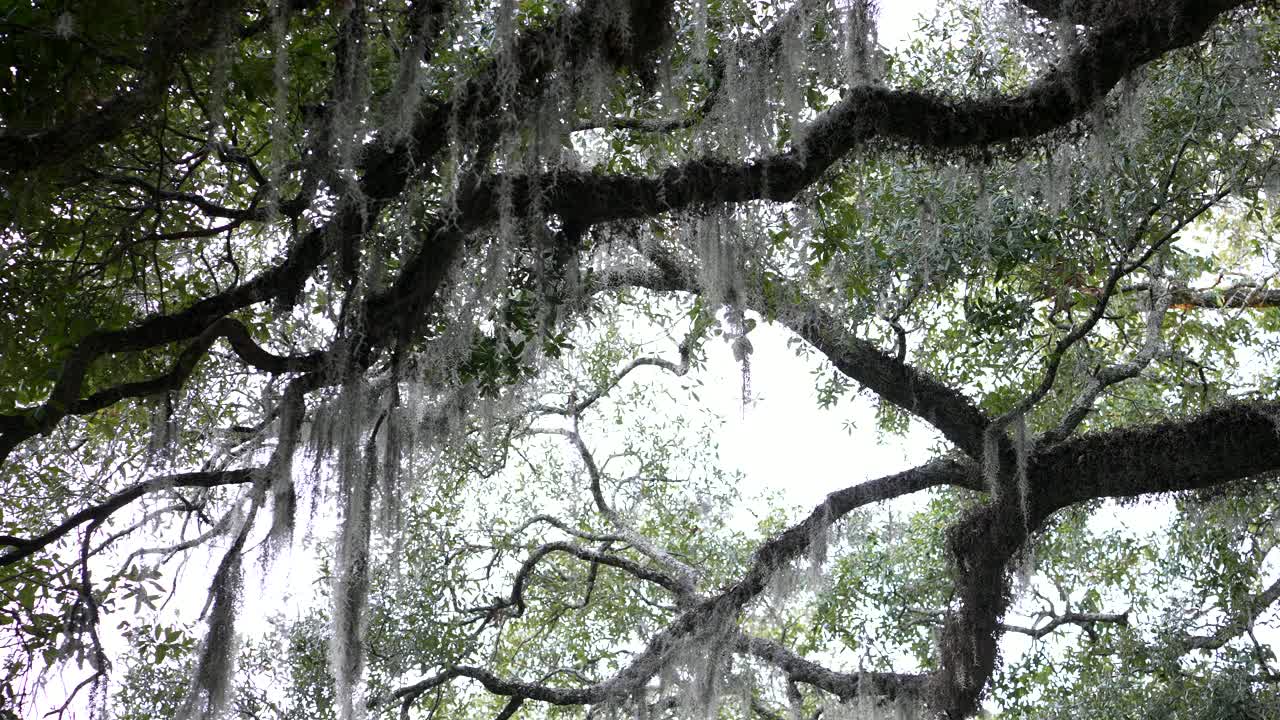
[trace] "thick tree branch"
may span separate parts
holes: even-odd
[[[803,683],[820,689],[846,700],[868,695],[891,701],[901,698],[917,699],[926,686],[927,675],[885,672],[855,672],[849,673],[833,671],[796,654],[778,642],[763,638],[739,634],[737,640],[738,651],[748,653],[777,667],[784,672],[790,682]]]
[[[1017,0],[1023,5],[1050,19],[1067,22],[1077,25],[1092,26],[1115,22],[1120,19],[1134,16],[1149,10],[1149,3],[1145,3],[1140,0]]]
[[[1197,41],[1220,14],[1243,3],[1239,0],[1199,3],[1183,0],[1161,10],[1163,22],[1124,20],[1100,30],[1076,53],[1019,95],[981,100],[946,100],[922,94],[873,86],[854,87],[836,107],[819,117],[790,151],[739,164],[707,159],[676,166],[652,178],[555,171],[537,179],[495,176],[472,187],[461,200],[463,226],[476,227],[495,220],[498,197],[511,187],[517,213],[528,213],[535,184],[547,210],[582,226],[602,221],[649,216],[692,205],[762,199],[789,200],[852,148],[877,136],[938,149],[972,147],[1039,135],[1062,126],[1083,113],[1130,71],[1168,51]],[[334,249],[362,235],[386,201],[400,193],[418,169],[409,161],[434,158],[448,137],[441,130],[454,112],[463,117],[490,117],[500,94],[494,91],[495,69],[469,84],[452,106],[436,105],[422,112],[411,140],[378,139],[360,155],[361,207],[344,203],[326,229],[313,230],[296,243],[284,261],[244,285],[199,302],[177,314],[154,317],[125,330],[95,333],[80,343],[72,355],[82,366],[103,353],[142,349],[191,337],[218,318],[254,303],[274,298],[294,299],[307,278]],[[669,4],[632,0],[631,22],[624,42],[591,3],[559,24],[516,44],[515,53],[534,64],[515,64],[527,74],[554,60],[553,54],[536,52],[545,44],[580,37],[605,39],[605,53],[619,66],[643,61],[665,42]],[[430,233],[422,251],[409,259],[391,291],[370,304],[386,317],[417,318],[439,282],[417,282],[424,277],[442,277],[464,238],[456,234]],[[79,387],[75,368],[58,382],[61,388]],[[417,312],[397,313],[406,303]],[[64,405],[70,398],[60,397],[53,402]]]
[[[0,567],[11,565],[36,553],[67,535],[81,525],[90,522],[100,523],[118,510],[147,494],[180,487],[193,487],[208,488],[229,485],[239,485],[253,482],[264,472],[260,467],[234,470],[185,473],[158,478],[139,483],[114,494],[102,502],[77,512],[53,528],[34,538],[0,537],[0,544],[15,548],[0,556]]]
[[[538,176],[496,175],[477,184],[460,202],[469,217],[480,222],[496,221],[499,197],[509,192],[518,215],[531,211],[534,196],[543,201],[540,210],[583,224],[646,217],[689,207],[760,200],[789,201],[854,148],[876,138],[895,141],[911,147],[953,150],[991,146],[1015,140],[1036,137],[1060,128],[1085,113],[1133,70],[1170,51],[1197,42],[1223,12],[1243,4],[1243,0],[1181,0],[1152,7],[1153,16],[1123,18],[1090,36],[1079,52],[1065,59],[1021,93],[980,99],[949,99],[917,92],[867,85],[851,88],[838,104],[818,117],[788,151],[742,162],[703,158],[675,165],[652,177],[558,170]]]
[[[365,234],[388,201],[401,193],[416,174],[428,170],[451,135],[444,131],[455,114],[474,123],[491,123],[503,97],[495,89],[504,62],[522,70],[521,84],[550,70],[558,59],[552,49],[562,42],[573,48],[571,70],[600,52],[616,67],[645,62],[668,40],[670,3],[663,0],[627,0],[630,19],[624,31],[607,0],[594,0],[549,26],[522,37],[506,61],[493,61],[464,87],[452,104],[436,104],[422,112],[409,138],[388,135],[376,139],[359,154],[359,191],[343,199],[326,225],[313,229],[292,245],[283,261],[244,284],[204,299],[175,314],[154,316],[125,329],[94,332],[77,343],[47,405],[48,409],[32,429],[26,421],[0,418],[0,464],[16,444],[55,425],[66,413],[61,411],[77,396],[86,369],[96,358],[109,353],[141,350],[195,337],[211,324],[234,311],[268,300],[295,301],[306,281],[338,248],[351,246]],[[389,291],[370,298],[366,316],[368,326],[395,330],[382,332],[378,340],[404,338],[439,289],[465,238],[456,232],[428,233],[421,249],[408,260]]]
[[[943,669],[927,680],[928,701],[954,718],[970,714],[994,667],[998,634],[1012,629],[997,620],[1008,602],[1007,563],[1032,530],[1058,508],[1088,499],[1203,487],[1249,476],[1280,467],[1280,442],[1274,426],[1280,406],[1238,405],[1183,422],[1081,437],[1045,449],[1031,458],[1031,473],[1038,480],[1028,500],[1034,515],[1025,519],[1017,504],[1008,500],[979,508],[948,532],[948,545],[957,565],[961,605],[944,621]],[[622,672],[607,681],[583,689],[535,688],[473,668],[455,669],[425,681],[429,688],[459,676],[478,678],[490,691],[561,703],[593,703],[633,691],[646,681],[687,636],[733,615],[763,589],[770,575],[790,559],[800,555],[819,530],[858,506],[940,483],[970,486],[981,483],[975,472],[944,461],[835,493],[805,520],[760,548],[749,572],[737,583],[686,611]],[[824,673],[762,646],[761,650],[818,682],[848,691],[850,679]],[[1114,621],[1118,619],[1067,615],[1056,623]],[[921,678],[893,676],[891,681],[916,689]],[[1259,596],[1274,601],[1280,594],[1280,582]],[[1044,628],[1030,628],[1032,634],[1047,632]]]
[[[37,408],[21,413],[0,416],[0,463],[17,444],[37,434],[49,431],[68,414],[79,415],[93,413],[126,398],[145,397],[180,388],[217,339],[226,338],[238,356],[247,364],[259,370],[276,374],[291,372],[315,372],[321,368],[325,354],[317,352],[302,356],[278,356],[264,350],[252,339],[243,323],[231,318],[222,318],[212,324],[189,346],[181,353],[168,373],[145,380],[126,383],[101,390],[81,399],[80,393],[91,362],[98,356],[94,353],[74,352],[64,365],[62,375],[49,400]]]
[[[821,352],[841,373],[863,385],[881,397],[935,427],[950,441],[972,458],[981,459],[983,451],[983,437],[990,420],[968,397],[926,373],[881,350],[875,344],[851,334],[836,318],[814,305],[807,320],[786,323],[799,335]]]
[[[1082,436],[1041,448],[1027,458],[1029,483],[1025,498],[1004,497],[974,510],[947,530],[947,548],[953,564],[960,603],[944,618],[941,669],[931,680],[931,694],[944,713],[957,719],[973,714],[996,663],[1002,615],[1011,600],[1007,565],[1031,535],[1057,510],[1088,500],[1207,488],[1280,470],[1280,435],[1277,431],[1280,403],[1253,403],[1237,402],[1193,418]]]
[[[1280,434],[1276,433],[1280,416],[1280,403],[1258,403],[1238,401],[1188,419],[1172,420],[1143,427],[1125,428],[1082,436],[1044,447],[1030,458],[1028,473],[1034,478],[1030,501],[1036,518],[1042,518],[1059,509],[1091,499],[1123,497],[1205,488],[1280,470]]]

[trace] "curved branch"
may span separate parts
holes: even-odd
[[[948,100],[915,92],[871,86],[853,87],[839,104],[819,117],[790,151],[743,163],[703,159],[675,166],[652,178],[558,170],[538,177],[495,175],[468,188],[458,203],[465,217],[452,221],[463,227],[476,227],[497,219],[498,198],[510,192],[515,213],[529,211],[531,197],[545,198],[545,208],[578,225],[653,215],[696,204],[734,202],[756,199],[789,200],[854,147],[878,136],[921,147],[956,150],[1042,135],[1081,115],[1132,70],[1169,51],[1198,41],[1221,13],[1243,4],[1244,0],[1180,1],[1151,7],[1157,17],[1125,18],[1096,32],[1082,48],[1022,93],[981,100]],[[429,163],[440,151],[449,134],[440,131],[452,116],[490,118],[500,98],[492,91],[498,69],[492,65],[464,89],[453,104],[437,104],[422,112],[410,139],[377,138],[360,156],[360,191],[363,203],[343,202],[326,227],[312,230],[293,246],[284,261],[245,284],[201,301],[176,314],[156,316],[124,330],[94,333],[74,349],[72,367],[59,378],[55,405],[70,401],[66,388],[79,388],[82,368],[101,354],[147,348],[191,337],[225,314],[266,299],[295,299],[306,279],[336,248],[363,234],[388,199],[400,193],[419,169],[408,158]],[[394,312],[408,297],[419,299],[411,305],[420,310],[444,278],[438,260],[451,261],[461,245],[461,235],[432,233],[420,252],[409,259],[391,291],[371,304],[370,310],[385,310],[385,319],[419,315]],[[540,50],[566,38],[615,38],[618,34],[608,16],[591,2],[562,21],[523,39],[512,50],[532,64],[517,64],[525,77],[556,59]],[[615,65],[640,63],[665,42],[671,6],[659,0],[631,0],[631,22],[628,47],[611,48]],[[29,433],[0,444],[0,460]],[[571,59],[577,63],[586,59],[583,49]]]
[[[144,495],[177,487],[197,487],[206,488],[254,482],[264,471],[260,468],[243,469],[211,472],[196,472],[171,475],[139,483],[114,494],[104,501],[75,513],[57,526],[34,538],[0,537],[0,543],[14,548],[0,556],[0,567],[11,565],[32,555],[60,539],[84,523],[101,522],[118,510]]]
[[[522,564],[516,575],[512,593],[506,605],[516,608],[516,614],[522,614],[526,607],[524,593],[532,572],[538,563],[548,555],[558,552],[571,555],[594,564],[603,565],[619,569],[639,579],[658,585],[678,596],[684,592],[683,584],[667,574],[646,568],[637,563],[622,557],[581,547],[572,543],[564,542],[553,542],[540,545]]]
[[[618,535],[603,535],[587,533],[573,528],[566,523],[550,515],[540,514],[531,517],[519,526],[512,534],[519,535],[533,525],[539,522],[549,524],[572,536],[592,542],[624,542],[625,538]]]
[[[216,339],[226,338],[237,355],[250,366],[269,373],[314,372],[321,368],[326,353],[316,352],[303,356],[278,356],[264,350],[252,339],[243,323],[231,318],[221,318],[205,329],[196,340],[181,353],[169,372],[147,380],[126,383],[98,391],[86,398],[80,398],[79,394],[90,365],[96,354],[80,352],[74,353],[64,365],[61,377],[50,397],[43,405],[23,413],[0,416],[0,463],[4,460],[16,445],[37,434],[48,432],[67,415],[84,415],[103,409],[123,399],[144,397],[181,388]]]
[[[635,359],[620,369],[607,381],[584,397],[563,407],[536,405],[531,410],[536,414],[555,414],[569,416],[578,416],[607,394],[633,371],[640,367],[650,366],[662,368],[680,377],[689,371],[688,357],[683,357],[679,364],[658,357],[644,357]]]
[[[652,542],[641,533],[632,528],[626,520],[610,506],[603,493],[602,474],[594,459],[593,455],[587,447],[577,429],[578,416],[574,415],[574,429],[560,433],[568,437],[582,458],[590,479],[592,496],[599,511],[625,540],[643,554],[675,574],[680,591],[676,594],[685,601],[696,596],[698,573],[692,568]]]
[[[339,248],[352,247],[356,239],[366,234],[387,202],[401,193],[415,176],[430,169],[452,134],[445,131],[453,117],[468,118],[472,124],[492,123],[502,99],[496,89],[503,66],[519,67],[521,87],[551,70],[557,61],[568,61],[574,67],[593,60],[597,52],[615,67],[639,66],[667,41],[671,8],[669,0],[628,0],[631,18],[619,18],[603,0],[591,0],[551,24],[520,37],[505,60],[494,59],[457,93],[451,103],[437,103],[422,111],[409,136],[381,134],[360,152],[358,191],[345,196],[326,225],[312,229],[291,246],[284,260],[242,285],[211,296],[173,314],[153,316],[125,329],[94,332],[78,342],[59,378],[49,404],[54,408],[65,407],[78,394],[87,366],[104,354],[146,349],[198,336],[206,327],[234,311],[268,300],[294,302],[312,273]],[[379,340],[398,339],[438,290],[464,239],[459,233],[429,233],[421,249],[408,260],[390,290],[369,299],[367,318],[402,332],[385,332]],[[25,420],[0,417],[0,463],[18,443],[53,426],[66,412],[40,418],[33,433]],[[570,58],[560,58],[552,49],[560,46],[574,48]],[[210,0],[191,0],[193,7],[202,7]]]
[[[875,344],[852,333],[829,311],[815,301],[802,301],[776,319],[821,352],[843,374],[890,402],[933,426],[972,459],[982,458],[984,432],[990,422],[986,415],[963,393],[948,386],[929,374],[879,349]],[[662,292],[700,292],[699,282],[688,267],[658,248],[646,248],[645,257],[656,266],[657,273],[627,275],[622,282]],[[741,300],[745,306],[767,316],[774,310],[766,298],[749,294]],[[793,294],[783,278],[775,278],[783,294]]]
[[[875,139],[891,140],[912,147],[955,151],[1038,137],[1060,128],[1084,114],[1130,72],[1168,52],[1197,42],[1222,13],[1244,4],[1244,0],[1182,0],[1152,6],[1142,17],[1124,17],[1091,35],[1079,51],[1061,62],[1021,93],[978,99],[950,99],[918,92],[866,85],[851,88],[837,105],[820,115],[788,151],[738,163],[707,157],[675,165],[652,177],[584,171],[556,170],[536,176],[497,174],[476,184],[459,201],[467,216],[480,223],[496,222],[500,198],[511,197],[511,206],[518,215],[531,212],[534,197],[542,203],[537,209],[586,225],[608,221],[640,218],[701,205],[762,200],[789,201],[854,148]]]
[[[1280,404],[1236,402],[1193,418],[1082,436],[1039,449],[1028,458],[1027,475],[1036,479],[1023,498],[1006,497],[975,509],[947,531],[947,548],[954,566],[959,604],[944,618],[941,668],[931,681],[933,695],[950,716],[963,717],[973,714],[997,661],[1000,618],[1011,599],[1007,565],[1027,540],[1055,511],[1088,500],[1207,488],[1280,470],[1280,436],[1277,432]]]
[[[1280,578],[1268,587],[1250,598],[1243,613],[1232,619],[1210,635],[1205,636],[1189,635],[1181,639],[1181,645],[1189,650],[1217,650],[1234,638],[1251,630],[1257,618],[1280,599]]]
[[[987,429],[988,437],[1001,435],[1010,424],[1025,416],[1033,408],[1053,389],[1062,362],[1071,348],[1089,334],[1105,314],[1111,299],[1117,291],[1119,281],[1138,266],[1126,264],[1127,251],[1114,264],[1100,290],[1093,310],[1081,321],[1073,325],[1053,346],[1043,367],[1040,383],[1018,401],[1013,407],[993,420]]]
[[[196,547],[225,534],[240,511],[240,506],[237,504],[226,512],[205,532],[172,545],[161,547],[144,547],[133,550],[119,565],[121,569],[119,575],[123,573],[135,559],[148,555],[157,554],[164,554],[166,561],[177,553]]]
[[[1171,304],[1171,294],[1164,282],[1156,282],[1152,294],[1152,306],[1149,311],[1142,345],[1127,362],[1115,364],[1094,372],[1075,399],[1057,427],[1042,436],[1041,442],[1050,444],[1059,441],[1072,433],[1087,416],[1092,409],[1094,403],[1106,388],[1136,377],[1154,360],[1162,345],[1160,331],[1163,320]]]
[[[249,208],[239,208],[227,207],[214,202],[199,193],[163,189],[141,178],[126,176],[109,176],[98,173],[91,174],[104,179],[111,184],[139,189],[154,199],[165,201],[181,202],[193,206],[208,217],[236,220],[243,222],[252,220],[259,221],[268,220],[271,216],[271,210],[257,207],[257,194],[253,199]]]
[[[521,696],[517,695],[511,697],[509,701],[505,704],[503,708],[495,718],[495,720],[508,720],[513,717],[523,704],[526,699]]]
[[[848,673],[833,671],[798,655],[776,641],[739,633],[736,643],[739,651],[749,653],[781,669],[790,682],[807,684],[846,700],[869,694],[889,700],[918,697],[926,687],[927,675],[889,672],[860,672]]]

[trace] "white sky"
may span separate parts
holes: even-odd
[[[937,9],[938,3],[932,0],[880,0],[878,29],[880,43],[891,49],[898,47],[918,26],[917,17],[921,15],[928,17]]]
[[[787,500],[807,508],[820,502],[826,494],[859,482],[904,470],[928,460],[937,437],[916,423],[908,438],[888,437],[882,443],[875,425],[875,407],[867,394],[849,395],[833,408],[819,409],[815,374],[820,356],[814,352],[810,358],[800,358],[787,344],[790,330],[761,323],[749,335],[755,350],[751,357],[751,403],[743,406],[741,392],[741,370],[725,342],[708,343],[707,391],[702,398],[728,420],[719,435],[724,463],[742,469],[748,482],[742,494],[754,494],[752,490],[777,489],[785,492]],[[845,428],[848,421],[854,424],[851,433]]]

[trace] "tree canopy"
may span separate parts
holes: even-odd
[[[945,3],[902,45],[882,45],[868,0],[221,0],[12,4],[0,22],[0,715],[144,717],[974,717],[1280,717],[1280,668],[1273,648],[1280,616],[1280,382],[1272,370],[1280,344],[1277,226],[1280,23],[1274,2],[1235,0],[963,0]],[[923,427],[937,434],[921,465],[839,489],[799,513],[782,494],[740,497],[741,475],[715,451],[715,415],[699,395],[714,356],[732,356],[749,406],[756,342],[786,342],[812,369],[820,405],[874,401],[878,428],[850,431],[850,476],[866,443]],[[258,601],[283,581],[293,609],[268,621]],[[1120,527],[1144,508],[1149,527]]]

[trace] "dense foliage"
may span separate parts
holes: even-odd
[[[885,48],[866,0],[496,0],[168,0],[84,3],[67,0],[0,9],[0,324],[0,715],[151,717],[952,717],[1279,717],[1280,380],[1280,257],[1276,249],[1280,21],[1273,3],[1238,0],[1036,0],[946,3],[902,46]],[[717,454],[716,358],[733,357],[742,404],[751,404],[757,342],[787,343],[816,378],[817,405],[875,402],[879,429],[850,428],[850,463],[872,439],[937,433],[920,466],[843,488],[803,512],[782,493],[745,493],[742,469]]]

